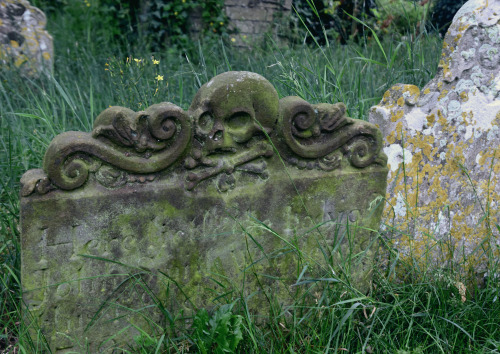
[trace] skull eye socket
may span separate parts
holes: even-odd
[[[204,135],[207,135],[211,130],[214,124],[214,119],[210,112],[205,112],[198,118],[198,122],[197,126],[200,133]]]
[[[252,118],[250,114],[246,112],[237,112],[232,115],[226,120],[226,124],[229,129],[237,131],[238,130],[244,130],[248,129],[249,126],[252,125]]]
[[[225,122],[226,126],[228,129],[229,133],[233,138],[235,142],[239,143],[243,143],[247,141],[252,137],[255,132],[253,118],[249,113],[242,111],[235,113],[228,118]]]

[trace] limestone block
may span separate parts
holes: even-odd
[[[254,21],[253,24],[253,30],[255,35],[261,35],[265,33],[266,31],[270,29],[270,25],[269,22],[263,21]]]
[[[248,34],[253,34],[254,29],[253,22],[249,21],[244,21],[234,20],[236,21],[232,21],[239,34],[243,35]]]
[[[35,333],[39,327],[54,352],[85,351],[95,352],[126,346],[140,328],[155,335],[154,328],[145,323],[145,317],[162,324],[159,312],[152,304],[160,300],[174,317],[181,309],[187,317],[198,307],[212,308],[216,297],[228,303],[244,295],[252,315],[265,315],[266,297],[272,293],[282,305],[292,305],[294,296],[305,294],[306,286],[295,284],[301,271],[303,280],[313,276],[341,277],[348,271],[351,285],[367,292],[370,284],[372,264],[377,242],[373,230],[378,230],[386,184],[387,169],[380,131],[372,124],[347,117],[344,104],[311,104],[297,97],[286,97],[280,100],[274,87],[260,75],[247,72],[228,72],[215,77],[201,87],[187,112],[169,102],[157,104],[137,113],[123,107],[110,107],[97,116],[92,133],[68,132],[56,136],[47,149],[41,169],[27,171],[21,179],[22,281],[24,300],[31,312],[25,316]]]
[[[22,70],[26,74],[34,74],[43,70],[52,68],[53,60],[53,45],[52,38],[45,29],[46,21],[44,13],[36,7],[31,6],[27,0],[0,0],[0,60],[4,65],[11,63]]]
[[[238,6],[228,7],[227,6],[226,11],[227,16],[232,20],[240,20],[261,21],[265,21],[267,14],[267,10],[262,7],[251,8]]]
[[[500,197],[500,102],[499,98],[500,82],[499,70],[500,28],[500,1],[472,0],[464,5],[456,15],[444,39],[442,56],[437,75],[422,90],[412,85],[396,85],[386,92],[381,102],[370,110],[369,121],[378,125],[384,134],[384,150],[388,157],[389,170],[387,200],[385,211],[386,222],[398,230],[393,233],[395,245],[405,257],[412,257],[422,262],[445,266],[458,265],[469,272],[472,268],[480,275],[484,273],[488,257],[498,256],[500,241],[498,225],[500,221],[499,209]]]
[[[252,8],[261,6],[266,7],[281,8],[287,10],[291,10],[292,0],[243,0],[245,1],[239,0],[225,0],[224,2],[225,6],[239,6]]]

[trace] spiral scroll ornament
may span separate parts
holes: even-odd
[[[338,149],[348,158],[351,165],[360,168],[366,167],[375,162],[381,153],[382,143],[382,137],[380,132],[374,125],[367,122],[346,117],[346,108],[343,103],[331,104],[317,104],[313,105],[298,97],[291,96],[280,99],[280,115],[279,122],[282,139],[293,152],[300,157],[307,159],[319,159],[318,166],[328,171],[339,165],[339,157]]]
[[[177,161],[186,149],[191,139],[191,128],[187,115],[181,108],[170,103],[160,103],[150,107],[145,111],[137,113],[122,107],[111,107],[104,111],[97,117],[92,133],[86,133],[69,131],[56,136],[49,146],[44,157],[43,168],[51,182],[61,189],[70,190],[80,187],[87,181],[89,172],[96,172],[96,159],[118,169],[133,173],[139,173],[144,174],[157,172],[167,168]]]

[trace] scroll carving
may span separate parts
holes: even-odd
[[[331,104],[311,104],[298,97],[290,96],[280,100],[280,118],[279,123],[281,136],[291,150],[300,157],[307,159],[317,159],[317,165],[323,170],[331,170],[339,167],[342,155],[346,155],[352,166],[360,168],[366,167],[380,159],[385,160],[381,155],[382,141],[382,136],[380,132],[374,125],[367,122],[346,117],[346,108],[343,103]],[[292,163],[298,159],[292,158]],[[312,167],[310,160],[308,167]]]
[[[270,175],[267,170],[277,152],[282,155],[287,162],[300,168],[316,168],[328,172],[348,165],[358,168],[365,168],[375,163],[385,165],[385,156],[381,150],[383,136],[373,124],[347,117],[345,104],[311,104],[298,97],[286,97],[280,100],[274,87],[263,76],[248,72],[228,72],[216,76],[200,88],[187,112],[171,103],[155,104],[144,111],[136,112],[124,107],[109,107],[96,118],[92,133],[76,132],[66,132],[55,137],[49,146],[44,157],[43,170],[28,171],[22,178],[22,195],[27,196],[34,192],[44,194],[55,188],[70,190],[83,186],[89,178],[89,174],[93,174],[93,180],[108,188],[119,188],[129,183],[147,183],[155,180],[160,172],[170,168],[176,171],[171,173],[182,180],[178,182],[188,191],[194,190],[202,183],[216,183],[217,190],[224,192],[235,187],[241,174],[262,180],[267,179]]]
[[[92,133],[68,132],[56,136],[49,146],[44,158],[44,170],[53,184],[62,189],[74,189],[84,184],[88,177],[89,172],[95,172],[97,168],[94,158],[125,171],[144,174],[157,172],[168,167],[180,157],[188,145],[191,137],[190,124],[186,114],[181,108],[169,103],[161,103],[150,107],[146,111],[137,113],[122,107],[110,107],[99,115],[96,119]]]

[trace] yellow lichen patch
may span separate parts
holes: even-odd
[[[404,110],[399,110],[395,113],[391,114],[391,121],[394,122],[398,121],[399,120],[403,117],[404,113]]]
[[[14,64],[16,67],[20,67],[23,64],[28,61],[28,58],[24,55],[20,55],[19,58],[18,56],[14,62]]]
[[[13,40],[11,40],[10,43],[11,47],[15,48],[19,48],[19,43],[17,41]]]
[[[447,77],[451,76],[450,66],[450,62],[449,59],[444,59],[446,60],[440,60],[439,65],[439,67],[443,69],[443,77],[447,78]],[[439,88],[439,83],[438,86]]]
[[[440,94],[438,98],[438,100],[440,100],[445,97],[448,93],[449,91],[445,89],[443,89]]]
[[[438,110],[437,112],[439,119],[438,118],[438,123],[442,125],[443,126],[447,125],[447,121],[443,114],[442,114],[441,110]]]
[[[468,27],[469,29],[470,24],[465,23],[461,24],[458,28],[459,33],[460,32],[464,32]]]
[[[463,124],[468,125],[467,118],[468,114],[467,116],[467,112],[463,112],[462,111],[461,116],[463,119]]]
[[[457,43],[460,39],[462,36],[462,34],[457,34],[454,39],[454,42]]]
[[[400,97],[397,101],[397,104],[401,107],[403,107],[405,102],[404,97]]]
[[[433,160],[431,154],[433,147],[434,140],[434,136],[432,135],[424,135],[419,132],[418,131],[414,137],[409,137],[408,139],[408,143],[413,144],[414,147],[417,148],[421,149],[425,156],[431,161]]]
[[[386,141],[390,144],[394,144],[396,139],[395,138],[396,133],[397,132],[393,131],[386,137]]]
[[[430,126],[432,126],[434,124],[435,120],[435,115],[433,114],[429,115],[426,118],[427,121]]]
[[[403,124],[400,120],[397,124],[395,129],[396,133],[396,138],[399,142],[403,138],[402,133],[403,135]]]
[[[438,89],[441,89],[443,85],[443,82],[441,81],[440,80],[437,84]]]
[[[390,91],[388,90],[384,93],[383,97],[383,101],[386,102],[390,97]]]
[[[488,165],[492,164],[491,163],[491,159],[493,159],[498,152],[493,149],[489,150],[490,149],[483,151],[479,152],[480,156],[478,163],[481,167],[482,166],[486,165],[487,161],[489,162]]]
[[[50,60],[50,53],[46,52],[43,52],[42,57],[46,60]]]
[[[496,115],[494,121],[493,119],[492,125],[500,126],[500,111],[498,111]]]
[[[403,86],[403,92],[407,92],[412,96],[420,95],[420,91],[418,87],[415,85],[408,85],[408,84]]]
[[[425,94],[429,94],[430,92],[430,88],[426,88],[423,92]]]

